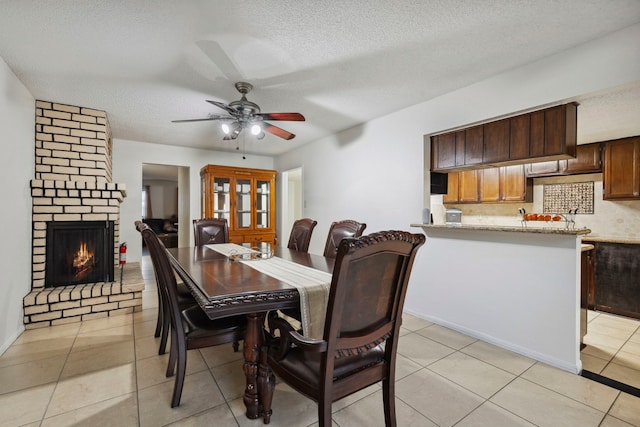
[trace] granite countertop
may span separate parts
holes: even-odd
[[[594,236],[588,235],[583,237],[583,241],[593,243],[611,243],[634,244],[640,244],[640,240],[636,239],[630,239],[618,237]]]
[[[487,226],[479,225],[469,225],[465,224],[459,225],[431,224],[411,224],[412,227],[420,227],[426,230],[430,229],[449,230],[462,230],[485,231],[517,232],[522,233],[554,234],[569,235],[588,235],[592,231],[587,228],[567,229],[563,227],[538,227],[506,226],[491,225]]]

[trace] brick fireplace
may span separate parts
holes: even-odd
[[[24,299],[24,322],[27,328],[35,328],[133,312],[141,308],[144,284],[138,264],[127,264],[121,272],[118,259],[120,216],[120,205],[126,195],[125,185],[112,183],[112,142],[107,117],[104,111],[81,107],[36,100],[35,135],[35,179],[31,180],[32,210],[32,290]],[[101,222],[111,226],[108,249],[114,253],[108,255],[109,263],[113,262],[114,280],[67,284],[63,283],[46,288],[47,262],[56,259],[47,253],[47,230],[57,223],[72,224],[76,222],[90,224]]]

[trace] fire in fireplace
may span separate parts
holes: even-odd
[[[113,281],[114,275],[114,221],[57,221],[47,223],[46,244],[45,287],[50,287]]]

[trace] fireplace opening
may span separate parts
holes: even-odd
[[[46,250],[45,287],[50,287],[113,281],[114,275],[114,221],[56,221],[47,223],[46,236]]]

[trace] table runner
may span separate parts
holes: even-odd
[[[318,270],[277,257],[266,259],[239,261],[263,273],[295,287],[299,291],[300,299],[301,319],[303,334],[309,338],[321,339],[323,335],[325,318],[332,274]],[[228,256],[233,254],[246,253],[252,253],[252,249],[234,244],[211,244],[206,247]]]

